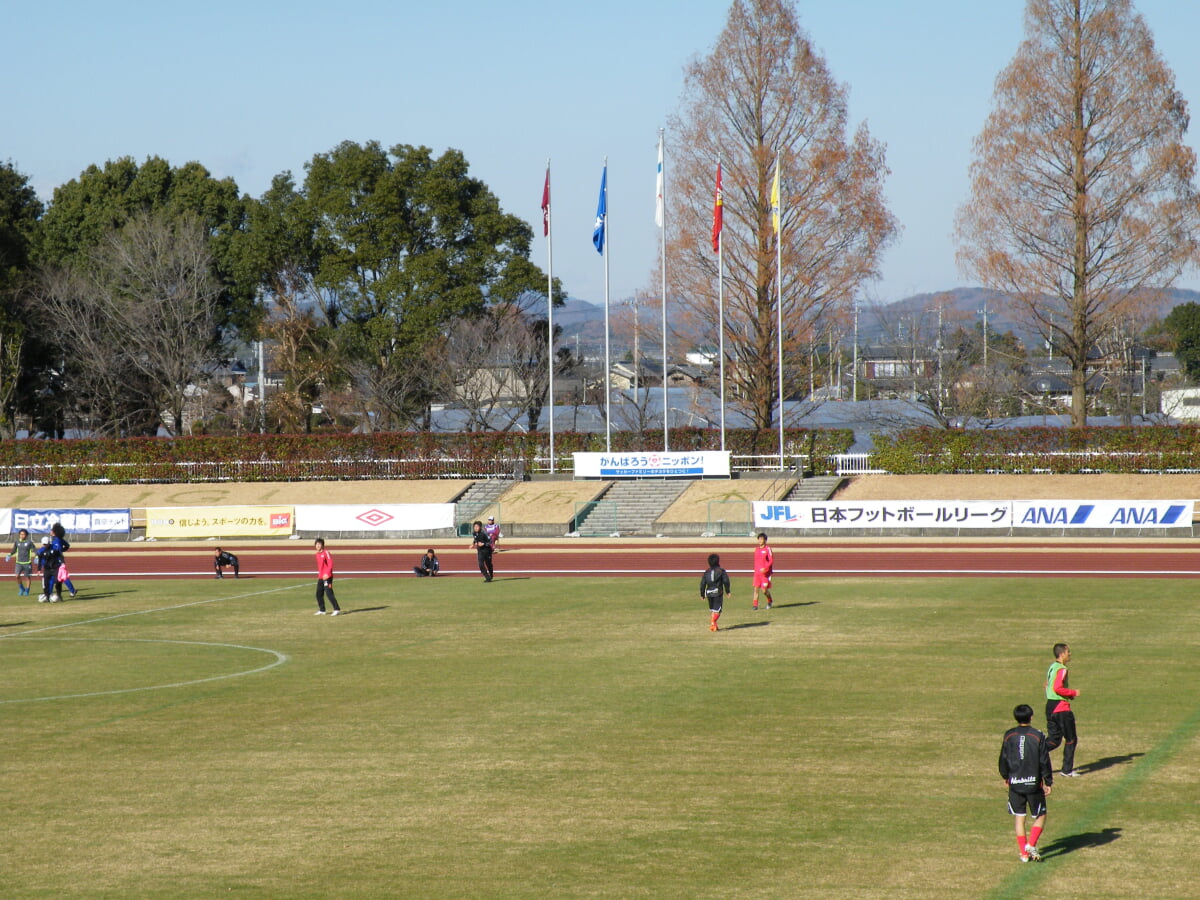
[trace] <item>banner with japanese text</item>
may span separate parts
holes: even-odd
[[[894,528],[899,530],[919,528],[1008,528],[1012,521],[1012,503],[1008,501],[968,501],[899,500],[895,501],[871,501],[781,502],[757,501],[753,503],[755,528],[790,528],[839,529]]]
[[[216,537],[287,536],[293,533],[295,515],[293,506],[212,506],[206,507],[146,508],[146,538],[195,538]]]
[[[674,477],[729,477],[731,452],[727,451],[697,451],[667,452],[663,451],[631,452],[577,452],[573,454],[575,478],[651,478]]]
[[[48,533],[53,524],[60,522],[67,534],[128,534],[131,529],[131,515],[129,509],[121,509],[20,508],[11,510],[11,532],[23,528],[34,535]]]

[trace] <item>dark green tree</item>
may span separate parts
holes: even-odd
[[[57,188],[43,217],[36,254],[37,261],[48,266],[64,266],[81,260],[138,214],[164,214],[168,218],[194,217],[201,223],[213,261],[213,276],[220,287],[217,326],[251,330],[260,319],[256,298],[261,275],[245,246],[247,200],[239,195],[237,185],[231,178],[217,179],[200,163],[192,161],[175,168],[159,157],[149,157],[140,165],[129,156],[106,162],[103,167],[91,165],[79,177]]]
[[[1172,336],[1174,343],[1174,354],[1188,377],[1194,380],[1200,380],[1200,304],[1188,302],[1174,307],[1163,321],[1163,327]]]
[[[296,188],[290,174],[280,175],[252,213],[249,245],[260,268],[294,266],[310,277],[325,323],[335,331],[337,352],[362,395],[363,408],[383,427],[398,427],[420,419],[430,399],[432,379],[413,376],[427,366],[426,346],[440,338],[449,322],[483,314],[489,307],[519,303],[528,292],[545,291],[546,277],[529,259],[532,231],[526,222],[502,211],[498,199],[481,180],[471,177],[463,154],[452,149],[435,158],[429,148],[397,145],[386,151],[377,141],[359,145],[348,141],[310,160],[302,187]]]
[[[10,163],[0,163],[0,436],[10,437],[14,434],[13,417],[21,383],[20,377],[29,339],[25,323],[24,296],[32,274],[31,263],[32,248],[43,207],[28,179]]]

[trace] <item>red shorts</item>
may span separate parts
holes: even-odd
[[[770,589],[771,587],[771,574],[761,574],[756,571],[753,580],[753,588]]]

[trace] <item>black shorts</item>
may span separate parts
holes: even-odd
[[[1015,816],[1027,815],[1036,818],[1046,815],[1047,809],[1045,794],[1040,788],[1030,793],[1023,793],[1010,786],[1008,801],[1008,811]]]
[[[1077,743],[1076,721],[1072,710],[1067,710],[1056,713],[1047,712],[1047,738],[1050,744],[1056,747],[1062,742],[1071,743]]]
[[[718,596],[708,598],[708,604],[711,612],[721,612],[723,607],[723,595],[716,595]]]

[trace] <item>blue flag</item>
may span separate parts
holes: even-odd
[[[607,165],[603,170],[596,218],[593,235],[593,243],[598,253],[603,254],[606,228],[607,206],[607,191],[606,187],[607,175]]]

